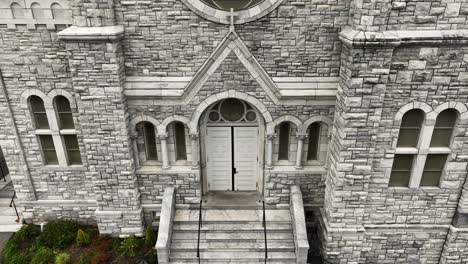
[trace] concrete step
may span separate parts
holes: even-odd
[[[0,215],[0,225],[5,225],[16,224],[16,223],[17,218],[15,214],[14,216],[8,215]]]
[[[16,223],[18,224],[7,224],[9,225],[4,224],[0,224],[0,233],[7,232],[17,232],[23,225],[20,223]]]
[[[208,242],[204,241],[200,241],[200,250],[204,252],[207,251],[249,251],[259,251],[264,252],[265,246],[265,241],[242,241]],[[295,252],[295,247],[293,240],[288,240],[282,241],[274,240],[272,241],[267,241],[267,246],[269,251],[274,252]],[[197,250],[197,240],[176,240],[171,245],[171,252],[182,251],[192,252]]]
[[[217,232],[200,232],[200,238],[208,241],[212,241],[235,240],[251,240],[264,240],[264,232],[241,231],[233,233]],[[173,231],[172,238],[173,241],[178,240],[198,240],[198,232]],[[277,232],[273,233],[269,232],[271,233],[267,233],[267,240],[294,240],[292,232]]]
[[[15,207],[0,207],[0,216],[16,216],[16,212],[14,208]]]
[[[220,252],[208,251],[206,252],[200,252],[201,262],[205,263],[208,262],[213,262],[217,263],[224,262],[234,262],[243,263],[250,262],[257,263],[260,261],[264,261],[265,257],[265,252],[250,252],[246,251]],[[271,262],[274,261],[284,263],[291,262],[296,260],[295,253],[287,252],[268,252],[267,262]],[[192,261],[192,263],[197,263],[198,260],[196,256],[196,252],[173,252],[170,257],[170,261],[188,261]]]
[[[227,223],[202,223],[201,231],[208,230],[211,232],[227,232],[234,231],[232,232],[245,231],[262,231],[263,233],[264,228],[262,223],[257,222],[247,223],[234,223],[231,222]],[[266,223],[266,230],[271,232],[276,231],[292,231],[292,225],[289,223],[275,223]],[[198,231],[198,223],[177,223],[173,225],[173,230],[180,231]]]
[[[9,198],[0,198],[0,209],[1,211],[1,207],[9,207],[11,201],[11,197]]]
[[[202,210],[202,219],[203,223],[227,222],[230,223],[255,222],[262,222],[263,218],[263,210]],[[266,220],[268,223],[273,222],[279,222],[290,223],[291,221],[290,210],[266,210]],[[195,210],[187,210],[179,209],[181,210],[176,210],[174,218],[174,223],[183,222],[193,222],[198,223],[199,219],[199,211]]]

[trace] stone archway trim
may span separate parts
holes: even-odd
[[[209,106],[218,101],[223,99],[230,98],[235,98],[249,102],[253,106],[260,112],[265,120],[265,123],[269,124],[273,120],[271,115],[267,109],[263,104],[263,103],[256,98],[250,95],[240,92],[233,90],[229,90],[227,91],[212,95],[200,103],[192,115],[190,122],[188,126],[191,134],[198,134],[198,124],[201,117],[203,113]]]

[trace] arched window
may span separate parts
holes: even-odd
[[[25,11],[23,7],[19,4],[15,2],[13,2],[10,7],[11,9],[12,14],[13,18],[17,19],[21,19],[25,17]]]
[[[44,18],[44,14],[43,10],[39,4],[35,2],[31,4],[31,8],[34,20],[35,19],[40,19]]]
[[[36,96],[31,96],[29,99],[30,108],[32,112],[33,117],[36,130],[37,129],[49,129],[49,125],[47,116],[43,101],[40,97]]]
[[[309,139],[308,143],[307,160],[318,160],[320,148],[320,134],[321,126],[319,122],[312,123],[309,127],[308,139]]]
[[[174,125],[174,134],[175,154],[176,160],[187,160],[187,155],[185,135],[185,126],[183,123],[179,122],[175,122]]]
[[[152,124],[148,122],[144,122],[144,133],[145,147],[146,159],[149,160],[156,160],[158,159],[157,154],[157,148],[156,141],[155,128]]]
[[[432,136],[431,140],[430,147],[449,147],[457,117],[457,111],[453,109],[448,109],[443,111],[438,115]]]
[[[279,141],[278,160],[288,160],[289,158],[289,150],[290,130],[290,124],[287,122],[283,122],[278,125],[279,139]]]
[[[64,19],[65,17],[65,13],[61,5],[57,3],[53,3],[51,6],[52,15],[54,19]]]
[[[56,96],[55,99],[55,106],[58,116],[59,125],[60,129],[74,129],[75,127],[74,125],[72,111],[71,112],[70,104],[67,98],[63,96]]]
[[[423,121],[424,121],[424,112],[419,109],[414,109],[405,113],[402,119],[399,136],[398,137],[397,147],[417,147],[419,141],[419,137]]]

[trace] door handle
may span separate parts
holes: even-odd
[[[233,174],[236,174],[237,172],[236,168],[233,168]]]

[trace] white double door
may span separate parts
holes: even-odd
[[[206,143],[207,159],[207,167],[208,189],[212,191],[230,190],[231,191],[251,191],[256,190],[258,159],[258,127],[207,127]]]

